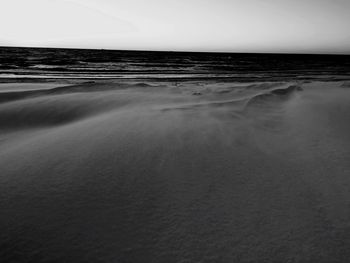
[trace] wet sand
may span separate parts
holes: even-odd
[[[13,93],[2,84],[0,92],[0,259],[4,262],[346,262],[350,257],[350,92],[348,82],[265,82],[261,83],[201,82],[139,82],[97,81],[93,83],[67,84],[33,89],[33,84],[27,87],[22,83]]]

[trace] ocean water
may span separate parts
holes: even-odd
[[[222,79],[230,81],[239,81],[291,79],[322,79],[334,75],[340,78],[348,75],[350,68],[349,56],[329,55],[297,55],[275,54],[205,53],[121,51],[97,50],[60,49],[7,48],[3,46],[0,50],[0,79],[18,78],[29,79],[61,78],[88,79],[136,79],[186,79],[195,80]]]

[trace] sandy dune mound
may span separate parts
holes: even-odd
[[[155,99],[143,92],[138,92],[135,90],[125,92],[125,89],[132,88],[145,88],[143,84],[129,84],[119,85],[95,83],[84,83],[77,85],[72,85],[44,90],[37,90],[13,92],[6,92],[0,93],[0,129],[6,129],[40,127],[65,124],[85,118],[130,105],[137,105],[147,104],[149,99],[151,102]],[[146,87],[152,87],[150,84]]]
[[[268,92],[256,95],[249,99],[247,103],[247,107],[256,106],[261,106],[268,103],[270,104],[274,102],[282,102],[286,100],[297,91],[301,91],[303,89],[299,86],[295,85],[292,85],[286,88],[274,89]]]
[[[221,98],[213,91],[200,97],[186,93],[172,93],[170,88],[144,87],[81,92],[57,92],[0,104],[0,199],[1,223],[0,256],[7,262],[43,262],[46,258],[54,262],[115,262],[270,262],[272,258],[276,262],[347,262],[350,255],[349,173],[350,135],[350,89],[339,89],[339,83],[311,83],[303,86],[303,92],[297,92],[298,87],[260,91],[253,94],[247,92],[245,101],[235,104],[228,101],[243,99],[230,94]],[[249,107],[249,113],[244,111],[245,102],[251,98],[251,105],[263,103],[263,107]],[[188,105],[191,110],[181,110],[182,105]],[[273,110],[267,105],[277,105]],[[239,117],[232,115],[240,111]],[[161,110],[167,107],[174,110]]]

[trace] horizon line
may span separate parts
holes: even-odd
[[[45,46],[21,46],[13,45],[15,46],[4,45],[0,45],[0,48],[22,48],[45,49],[58,49],[81,50],[89,50],[110,51],[133,52],[153,52],[164,53],[168,52],[175,53],[192,53],[215,54],[250,54],[285,55],[320,55],[343,56],[350,56],[350,52],[348,53],[342,53],[322,52],[318,53],[298,52],[263,52],[246,51],[242,52],[234,51],[201,51],[179,50],[155,50],[133,49],[124,49],[102,48],[94,48],[72,47],[67,47]]]

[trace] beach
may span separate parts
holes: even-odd
[[[10,78],[0,84],[0,261],[7,262],[346,262],[350,255],[350,82],[344,73],[310,78],[280,77],[260,80],[208,79],[75,79],[52,79],[48,81]]]

